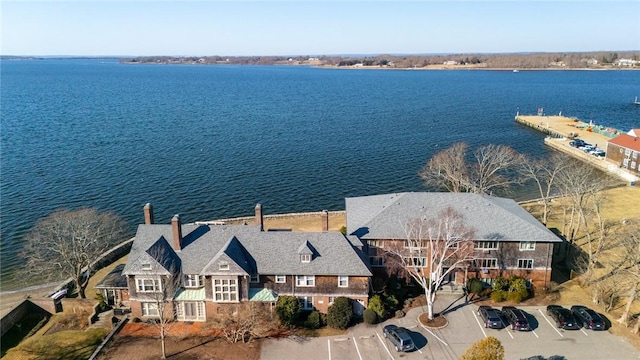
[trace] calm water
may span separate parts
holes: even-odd
[[[219,218],[252,215],[255,204],[261,202],[267,214],[274,213],[344,209],[344,197],[392,192],[425,190],[416,173],[434,153],[460,140],[475,146],[491,143],[510,145],[522,152],[543,156],[550,151],[542,144],[543,135],[515,124],[513,118],[518,108],[522,113],[533,113],[542,106],[548,114],[557,112],[625,130],[640,126],[640,106],[631,105],[635,96],[640,96],[640,71],[409,71],[356,71],[299,67],[122,65],[112,60],[40,60],[1,62],[1,290],[16,288],[11,272],[20,265],[16,257],[24,234],[38,219],[59,208],[95,207],[120,213],[134,228],[143,221],[142,208],[147,201],[153,203],[157,222],[169,222],[172,215],[179,213],[186,222]],[[518,200],[528,195],[522,191],[512,195]]]

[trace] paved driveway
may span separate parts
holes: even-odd
[[[349,333],[342,336],[269,340],[263,344],[261,359],[266,360],[297,359],[310,360],[343,360],[435,359],[456,360],[475,342],[488,336],[493,336],[499,339],[505,348],[506,359],[526,359],[530,358],[562,360],[577,359],[593,359],[640,360],[640,352],[623,339],[615,336],[606,331],[577,330],[567,331],[556,329],[552,320],[547,317],[543,307],[521,307],[527,314],[535,330],[529,332],[520,332],[507,329],[485,329],[476,313],[477,305],[466,304],[452,296],[441,296],[436,306],[437,312],[447,307],[452,310],[446,315],[450,325],[442,329],[436,330],[425,329],[418,325],[417,316],[424,311],[420,308],[410,310],[405,318],[391,319],[381,324],[374,325],[360,324],[350,329]],[[419,350],[409,353],[398,353],[383,335],[381,327],[391,323],[406,327],[409,331]]]

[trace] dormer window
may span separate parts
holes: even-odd
[[[185,281],[184,286],[187,288],[196,288],[200,287],[200,279],[199,275],[195,274],[191,275],[185,275]]]
[[[143,263],[142,266],[142,270],[148,271],[153,269],[152,268],[152,267],[150,263]]]
[[[303,254],[299,256],[301,257],[300,258],[302,263],[309,263],[311,260],[311,254]]]
[[[259,274],[251,274],[250,279],[250,283],[258,283],[260,282],[260,278]]]
[[[220,263],[219,266],[219,270],[229,270],[229,264],[227,263]]]

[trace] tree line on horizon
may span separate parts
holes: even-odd
[[[607,68],[616,67],[616,60],[624,58],[639,61],[640,57],[640,51],[628,51],[616,52],[602,51],[598,52],[519,53],[491,54],[481,54],[393,55],[389,54],[373,55],[274,56],[187,56],[183,57],[165,56],[148,56],[119,59],[124,63],[148,63],[213,64],[260,65],[308,65],[344,67],[357,65],[392,68],[423,68],[432,65],[441,65],[447,62],[453,62],[457,65],[470,65],[483,68],[508,68],[531,69],[556,68]],[[640,67],[640,65],[633,65],[634,69]]]

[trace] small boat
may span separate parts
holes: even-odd
[[[520,71],[518,69],[514,69],[513,72],[516,73]]]
[[[633,104],[638,105],[640,105],[640,102],[638,101],[638,97],[636,96],[634,101]]]

